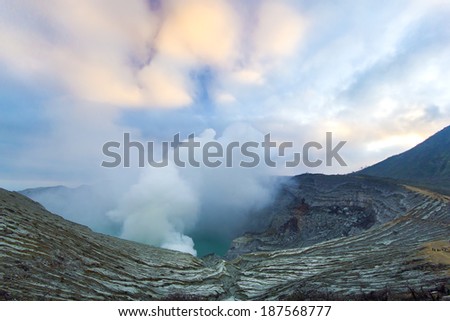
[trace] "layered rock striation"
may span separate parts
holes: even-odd
[[[347,182],[342,177],[322,177],[296,178],[286,186],[286,195],[279,198],[278,203],[280,215],[273,213],[270,229],[281,229],[294,216],[299,218],[296,223],[289,223],[283,236],[266,232],[248,239],[262,239],[262,246],[253,249],[257,252],[239,255],[228,261],[219,258],[199,259],[187,254],[161,249],[92,232],[89,228],[68,221],[47,211],[39,204],[19,194],[0,189],[0,299],[9,300],[164,300],[187,299],[207,300],[354,299],[421,299],[440,298],[448,294],[450,273],[449,243],[450,229],[450,201],[447,196],[408,186],[384,186],[382,182],[369,182],[352,178]],[[304,223],[312,224],[312,230],[330,229],[331,225],[338,226],[335,235],[316,236],[311,242],[301,235],[305,228]],[[241,251],[246,252],[252,241],[242,242]],[[310,222],[309,214],[320,216],[314,224]],[[331,221],[334,216],[345,218]],[[339,197],[338,190],[345,191]]]

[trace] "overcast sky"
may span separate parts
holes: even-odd
[[[0,186],[12,189],[60,184],[73,185],[89,183],[112,174],[101,166],[103,142],[119,139],[125,130],[142,141],[171,139],[174,134],[208,133],[218,139],[228,130],[245,126],[263,134],[271,133],[276,141],[293,141],[299,144],[312,140],[324,143],[326,132],[331,131],[336,141],[347,140],[342,152],[348,167],[279,169],[279,174],[298,174],[307,170],[331,173],[348,173],[410,148],[450,123],[450,0],[341,1],[199,0],[95,0],[87,1],[65,0],[0,0]],[[244,140],[247,131],[236,131]]]

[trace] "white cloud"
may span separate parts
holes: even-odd
[[[236,100],[236,98],[232,95],[226,92],[217,92],[215,95],[215,101],[220,104],[225,104],[234,103]]]
[[[449,35],[444,26],[450,14],[446,1],[422,2],[396,1],[385,7],[371,1],[355,4],[344,0],[337,6],[322,4],[300,4],[294,1],[266,1],[243,3],[222,0],[213,2],[205,0],[162,1],[159,10],[152,10],[144,0],[131,2],[98,0],[84,3],[77,1],[29,1],[4,1],[0,15],[0,35],[3,40],[0,61],[6,72],[16,74],[30,85],[53,91],[55,97],[62,96],[69,100],[104,107],[179,108],[197,105],[198,83],[191,74],[208,66],[213,76],[206,88],[214,101],[225,107],[211,111],[225,124],[230,121],[245,120],[257,123],[269,123],[273,120],[286,121],[293,126],[308,126],[312,123],[326,131],[324,119],[340,121],[342,125],[369,131],[380,132],[374,127],[383,127],[395,132],[409,130],[427,134],[445,125],[450,105],[450,95],[445,85],[450,81],[446,71],[450,65]],[[426,106],[437,106],[442,118],[433,120],[433,125],[420,123],[420,115]],[[290,132],[285,126],[274,123],[267,126]],[[115,122],[109,116],[103,122]]]
[[[191,105],[193,102],[192,94],[193,90],[186,73],[184,72],[182,67],[178,69],[169,63],[171,61],[162,61],[164,59],[156,58],[151,63],[140,70],[137,77],[140,85],[145,89],[143,100],[142,102],[150,106],[167,107],[182,107]]]
[[[244,26],[246,16],[240,13],[232,2],[223,0],[217,1],[198,0],[161,2],[161,10],[151,11],[146,1],[135,1],[126,4],[120,0],[107,1],[99,0],[82,3],[70,0],[37,2],[30,0],[23,2],[9,4],[3,14],[0,31],[2,39],[6,39],[0,55],[0,60],[11,72],[34,78],[41,85],[58,84],[61,96],[70,96],[77,100],[84,100],[119,107],[185,107],[193,104],[195,82],[190,77],[190,72],[205,65],[217,70],[218,80],[228,78],[246,84],[262,84],[273,63],[294,54],[304,30],[304,20],[295,9],[286,4],[264,1],[253,15],[256,21],[247,32]],[[28,15],[32,19],[24,19]]]
[[[258,11],[256,26],[253,37],[254,54],[258,60],[265,64],[270,64],[273,60],[277,60],[294,54],[298,48],[301,39],[305,32],[306,26],[306,20],[298,13],[296,8],[286,3],[275,1],[263,1]]]
[[[242,84],[250,84],[259,85],[264,83],[264,78],[261,72],[256,70],[247,69],[243,69],[237,71],[232,74],[232,80]]]
[[[190,0],[188,1],[169,1],[165,12],[166,16],[161,26],[161,28],[155,41],[155,45],[160,54],[188,64],[195,64],[200,63],[226,65],[233,61],[238,53],[236,50],[239,38],[239,20],[236,13],[227,1]]]
[[[367,143],[367,150],[377,152],[384,149],[395,147],[401,149],[405,149],[410,148],[416,145],[422,141],[425,138],[416,134],[409,134],[411,135],[405,134],[407,135],[390,135],[381,139],[371,142]]]

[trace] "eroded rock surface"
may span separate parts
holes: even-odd
[[[289,186],[290,196],[278,204],[281,212],[280,217],[273,218],[272,227],[279,228],[297,210],[300,217],[317,206],[322,212],[324,225],[333,214],[347,217],[349,234],[323,241],[316,239],[312,245],[280,250],[262,251],[246,254],[229,261],[214,257],[204,261],[190,255],[123,240],[92,232],[87,227],[70,222],[45,210],[41,205],[17,193],[0,190],[0,299],[15,300],[119,300],[192,299],[221,300],[233,298],[242,300],[297,299],[426,299],[431,291],[437,291],[439,298],[449,294],[450,262],[449,252],[450,220],[449,197],[412,187],[386,187],[351,181],[347,182],[324,176],[319,183],[313,179],[309,186],[316,186],[316,191],[306,187],[302,192],[298,184]],[[298,230],[288,235],[300,234],[302,225],[297,223]],[[348,193],[339,196],[338,189],[343,187]],[[302,240],[302,235],[293,240],[291,244]],[[362,220],[351,216],[364,214]],[[361,230],[350,233],[352,228]],[[268,248],[274,244],[263,244]]]
[[[174,251],[165,250],[92,232],[89,228],[68,221],[47,211],[39,204],[17,193],[0,190],[0,234],[1,256],[0,277],[2,284],[0,288],[3,298],[25,300],[29,299],[48,300],[57,299],[110,300],[145,300],[169,298],[214,299],[225,296],[222,278],[227,279],[224,263],[220,262],[212,267],[208,267],[200,260],[190,255]]]
[[[258,251],[269,251],[310,246],[317,243],[341,237],[357,235],[373,227],[381,225],[406,213],[424,200],[424,196],[413,192],[401,185],[390,183],[374,178],[337,175],[331,176],[306,174],[291,178],[283,184],[272,207],[261,219],[271,222],[267,229],[260,233],[248,233],[234,240],[227,254],[227,258],[235,258],[243,254]]]

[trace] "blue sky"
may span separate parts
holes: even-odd
[[[20,1],[0,0],[0,86],[0,186],[12,189],[59,184],[74,185],[94,182],[112,174],[99,167],[102,159],[101,147],[104,142],[120,138],[125,130],[142,140],[168,140],[178,132],[187,135],[213,129],[218,137],[235,124],[244,124],[263,134],[270,132],[277,141],[293,141],[300,144],[310,140],[323,140],[326,131],[332,131],[336,139],[349,141],[343,152],[349,167],[316,168],[317,172],[344,173],[353,171],[410,148],[450,123],[450,1],[392,1],[382,4],[378,1],[251,1],[223,0],[83,1]],[[298,174],[310,169],[300,168],[287,170],[279,167],[278,174]]]

